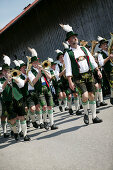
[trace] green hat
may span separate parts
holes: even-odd
[[[24,66],[28,66],[27,65],[26,63],[22,63],[21,65],[20,63],[20,68]]]
[[[7,64],[3,64],[2,66],[2,70],[10,70],[10,66]]]
[[[109,42],[105,39],[104,39],[100,41],[99,42],[99,49],[101,45],[105,43],[109,44],[107,43]]]
[[[40,59],[36,56],[32,56],[34,57],[31,57],[31,62],[29,63],[33,63],[33,62],[38,60]]]
[[[79,35],[77,34],[72,31],[69,32],[67,32],[65,41],[68,41],[69,38],[74,35],[77,36]]]
[[[51,66],[54,65],[56,65],[58,63],[52,62],[51,61]]]
[[[64,55],[62,51],[58,49],[54,51],[57,53],[57,58],[56,56],[57,60],[59,60],[59,56],[62,55]]]

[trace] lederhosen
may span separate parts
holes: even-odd
[[[102,72],[103,82],[102,86],[103,94],[105,91],[106,94],[110,94],[110,75],[112,68],[111,63],[110,65],[110,60],[105,63],[105,64],[102,68]],[[101,53],[104,59],[106,59],[108,57],[102,50]]]
[[[53,106],[53,100],[50,88],[46,77],[43,71],[42,72],[42,76],[44,77],[45,81],[46,82],[42,83],[41,78],[41,76],[34,86],[36,93],[38,97],[39,102],[42,107],[46,105],[49,106]],[[32,70],[31,70],[35,77],[39,74],[38,73],[33,67]]]
[[[23,96],[20,89],[14,81],[13,79],[12,81],[12,85],[8,84],[6,86],[4,90],[3,91],[2,95],[2,99],[6,107],[7,115],[8,113],[8,118],[9,120],[12,119],[16,118],[18,116],[24,116],[25,114],[25,106],[23,100]]]
[[[73,80],[75,84],[80,92],[82,94],[87,91],[89,92],[93,92],[95,91],[94,84],[94,77],[92,71],[93,73],[92,63],[91,65],[90,59],[85,48],[84,47],[80,47],[81,49],[85,54],[85,56],[83,56],[87,61],[88,65],[90,69],[90,71],[84,73],[80,73],[79,69],[80,67],[78,63],[78,60],[80,59],[75,59],[74,54],[72,50],[69,50],[67,51],[70,58],[72,69]]]

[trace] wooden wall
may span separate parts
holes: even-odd
[[[27,49],[28,46],[35,48],[39,54],[39,58],[43,60],[47,58],[47,57],[51,57],[55,59],[56,57],[55,49],[59,49],[63,50],[62,42],[65,41],[65,37],[66,33],[59,25],[59,23],[68,24],[72,26],[74,31],[78,33],[78,38],[81,39],[90,40],[97,39],[98,34],[99,35],[108,39],[110,38],[110,32],[113,32],[113,1],[111,0],[55,0],[41,0],[24,15],[17,21],[13,24],[0,35],[0,51],[1,63],[2,61],[2,54],[4,53],[13,59],[15,54],[20,60],[20,58],[24,60],[26,59],[25,55],[30,55]]]

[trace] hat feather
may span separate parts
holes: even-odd
[[[9,67],[11,63],[11,60],[8,56],[4,55],[2,56],[4,56],[3,61],[4,59],[4,64],[7,64]]]
[[[49,63],[50,62],[53,62],[53,59],[52,58],[48,58]]]
[[[68,44],[63,42],[64,48],[67,49],[69,48]]]
[[[33,58],[33,56],[36,56],[37,58],[37,53],[35,49],[33,48],[28,47],[28,49],[31,53]]]
[[[25,63],[23,62],[25,61],[20,60],[18,60],[18,61],[20,65]]]
[[[54,51],[57,53],[64,53],[60,50],[58,49]]]
[[[20,65],[18,61],[16,60],[12,61],[14,62],[15,66],[19,66],[20,68]]]
[[[97,40],[100,41],[101,41],[105,39],[100,36],[99,37],[98,35]]]
[[[73,31],[72,27],[67,24],[68,25],[58,24],[67,32]]]

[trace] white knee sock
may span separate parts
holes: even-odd
[[[26,120],[22,121],[20,121],[22,130],[23,132],[24,138],[27,134],[27,129]]]
[[[99,98],[100,102],[103,102],[103,98],[102,89],[100,87],[99,92]]]
[[[64,98],[63,102],[64,100],[64,108],[68,107],[67,106],[67,98],[68,97]]]
[[[16,124],[18,128],[18,133],[20,133],[22,129],[21,130],[21,125],[20,120],[16,120]]]
[[[46,122],[47,122],[47,110],[43,111],[42,109],[43,117],[43,121]]]
[[[74,102],[76,111],[79,110],[79,97],[74,97]]]
[[[35,116],[35,112],[30,112],[32,111],[28,112],[31,113],[29,115],[32,121],[32,122],[36,122]]]
[[[86,102],[82,102],[83,107],[84,111],[84,114],[88,115],[88,108],[89,104],[88,106],[88,101]]]
[[[53,110],[48,110],[48,114],[50,122],[50,126],[52,126],[54,124],[53,115]]]
[[[68,105],[69,109],[72,109],[72,104],[71,99],[69,100],[68,98]]]
[[[39,111],[35,111],[36,115],[37,115],[39,124],[41,124],[43,122],[42,117],[42,111],[41,110]]]
[[[92,119],[96,118],[96,102],[94,101],[89,101],[89,106],[92,113]]]
[[[95,96],[95,100],[98,101],[99,95],[99,89],[96,89]]]

